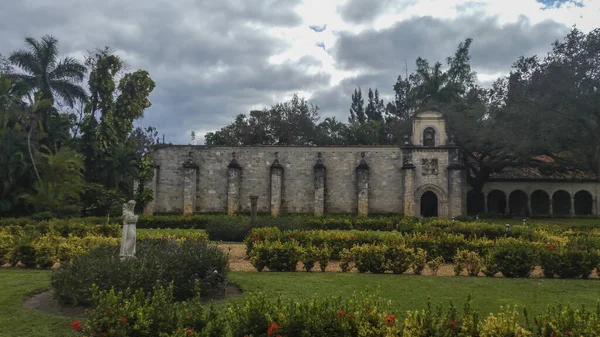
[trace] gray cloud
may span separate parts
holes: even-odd
[[[125,2],[115,0],[99,2],[90,0],[77,1],[57,0],[50,4],[44,0],[8,2],[0,13],[0,53],[7,55],[13,51],[24,47],[23,39],[27,36],[38,38],[45,34],[51,34],[59,38],[61,55],[83,55],[89,50],[109,45],[129,64],[129,70],[147,69],[157,85],[150,98],[153,105],[139,124],[156,126],[173,143],[188,142],[190,129],[213,130],[224,126],[237,114],[247,112],[250,106],[274,104],[274,96],[298,90],[309,90],[329,82],[329,76],[324,74],[307,75],[307,68],[321,63],[312,57],[305,57],[297,61],[275,66],[268,64],[268,58],[288,48],[291,42],[268,34],[267,29],[275,27],[293,27],[302,24],[302,20],[293,9],[301,0],[285,1],[272,0],[224,1],[199,1],[190,0],[171,2],[156,0]]]
[[[308,68],[320,65],[320,60],[306,56],[297,61],[274,65],[268,63],[268,58],[288,48],[294,41],[269,36],[267,29],[275,27],[295,27],[303,24],[293,8],[302,0],[279,1],[273,0],[170,1],[152,0],[129,2],[114,0],[100,1],[30,0],[7,2],[0,13],[0,53],[5,55],[24,46],[24,36],[40,37],[45,34],[52,34],[60,40],[60,53],[83,56],[86,51],[109,45],[129,64],[129,70],[147,69],[157,85],[150,98],[153,105],[139,124],[156,126],[172,143],[188,143],[190,130],[215,130],[231,122],[235,115],[248,112],[251,107],[272,105],[278,97],[298,91],[314,92],[310,102],[320,105],[323,116],[335,116],[342,121],[347,120],[351,94],[355,87],[361,86],[365,95],[369,87],[377,87],[386,100],[392,97],[392,87],[398,75],[404,72],[405,58],[411,71],[417,56],[423,56],[432,62],[441,61],[453,54],[459,42],[468,37],[475,38],[471,50],[473,67],[476,71],[487,73],[506,72],[519,55],[545,54],[550,48],[550,42],[565,35],[569,27],[550,21],[532,25],[525,19],[502,26],[493,18],[473,14],[471,5],[459,8],[463,15],[453,21],[424,17],[407,20],[381,31],[368,30],[357,35],[341,32],[335,46],[326,46],[335,58],[339,67],[346,70],[362,70],[360,76],[343,80],[338,86],[329,87],[329,74],[310,74]],[[351,0],[340,12],[347,22],[365,23],[381,14],[391,3],[387,0],[375,2]],[[392,6],[403,6],[414,0],[394,2]],[[205,134],[199,133],[196,139],[201,139]]]
[[[338,12],[345,21],[353,23],[367,23],[375,19],[386,10],[395,9],[402,9],[407,7],[410,5],[418,2],[418,0],[373,0],[369,1],[361,0],[350,0],[337,8]]]
[[[521,55],[545,54],[550,48],[551,42],[566,35],[569,27],[551,20],[532,25],[526,17],[520,17],[518,21],[501,26],[495,17],[461,16],[452,20],[445,20],[428,17],[412,18],[398,23],[391,28],[380,31],[369,30],[357,35],[342,33],[338,42],[334,48],[333,52],[340,65],[346,69],[386,70],[398,72],[403,71],[405,59],[411,67],[417,57],[424,57],[432,63],[438,61],[444,63],[446,57],[453,55],[459,43],[470,37],[474,39],[471,48],[471,65],[478,71],[487,73],[506,72],[514,61]]]

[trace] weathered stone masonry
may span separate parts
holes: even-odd
[[[468,188],[465,169],[460,163],[457,149],[446,134],[444,120],[438,112],[427,112],[419,115],[413,125],[413,136],[400,146],[313,147],[307,146],[267,146],[223,147],[180,145],[160,145],[153,151],[154,177],[145,185],[153,190],[154,199],[145,209],[146,214],[169,212],[191,213],[196,212],[221,212],[231,214],[250,211],[250,195],[258,196],[258,211],[276,216],[288,213],[306,213],[310,214],[339,213],[365,215],[381,213],[405,214],[414,216],[431,215],[449,218],[466,214]],[[478,198],[485,207],[482,213],[530,214],[538,212],[573,215],[598,214],[600,183],[592,181],[580,182],[492,181],[485,185],[482,195]],[[561,203],[569,204],[564,208]]]

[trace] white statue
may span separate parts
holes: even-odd
[[[121,261],[128,257],[135,257],[136,241],[136,224],[138,220],[138,216],[134,214],[134,209],[136,202],[133,199],[123,205],[123,224],[121,245],[120,254]]]

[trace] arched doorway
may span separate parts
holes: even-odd
[[[570,215],[571,202],[569,193],[563,190],[559,190],[554,193],[552,199],[553,215]]]
[[[528,198],[526,193],[520,190],[516,190],[511,193],[509,197],[509,205],[510,215],[517,216],[526,216],[528,212]]]
[[[578,192],[574,195],[574,207],[575,215],[591,215],[593,207],[593,198],[591,194],[587,191],[582,190]]]
[[[504,192],[500,190],[492,190],[488,195],[487,201],[488,205],[488,214],[505,214],[506,206],[506,197]]]
[[[532,215],[549,215],[549,194],[542,190],[535,190],[531,195],[531,201]]]
[[[437,196],[434,192],[430,191],[426,191],[422,196],[420,205],[421,215],[428,217],[438,217],[438,200]]]
[[[484,214],[485,212],[485,204],[484,206],[485,200],[484,195],[481,191],[477,192],[474,190],[470,190],[467,194],[467,215],[471,215]]]

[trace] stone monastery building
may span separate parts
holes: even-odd
[[[277,215],[287,213],[306,213],[320,215],[324,213],[369,214],[390,213],[420,216],[456,217],[471,214],[502,214],[518,216],[542,215],[551,216],[563,216],[598,215],[600,187],[597,176],[587,173],[557,174],[543,177],[536,169],[527,168],[508,170],[494,176],[484,185],[483,194],[479,195],[471,191],[466,179],[466,172],[459,160],[459,151],[446,132],[445,121],[441,113],[431,111],[418,114],[413,124],[412,140],[401,146],[255,146],[233,147],[182,145],[161,145],[156,148],[153,157],[155,166],[153,179],[146,185],[153,190],[154,200],[145,209],[146,214],[169,212],[193,213],[198,212],[250,212],[250,196],[258,196],[258,211]]]

